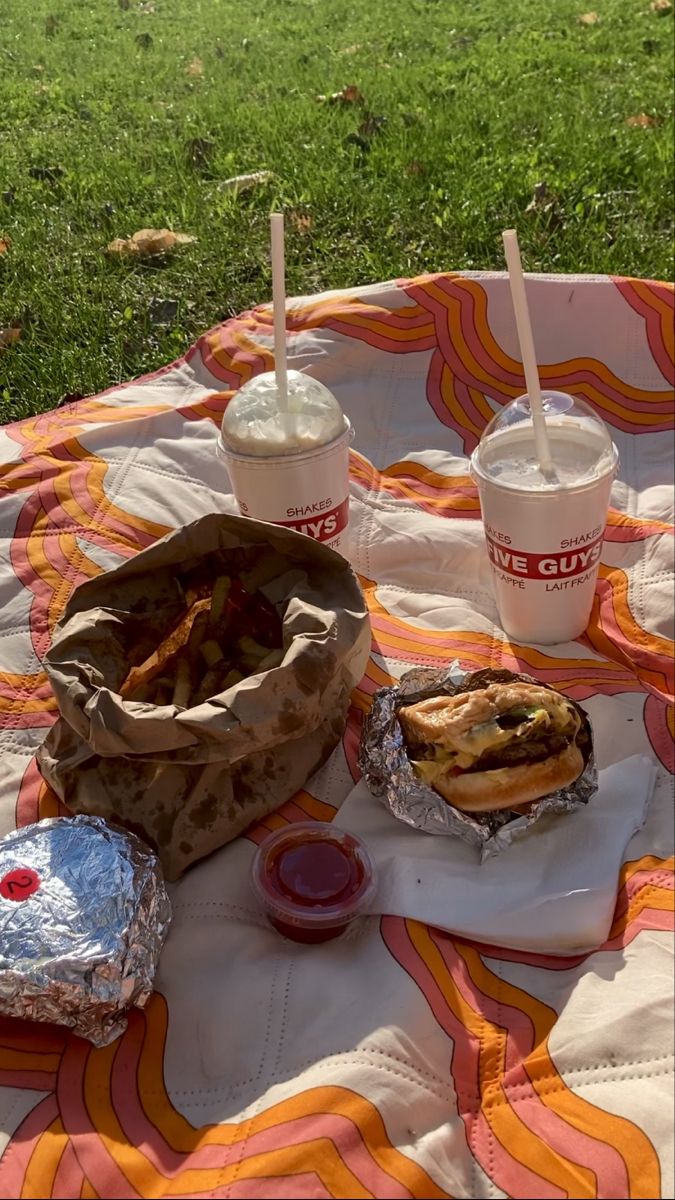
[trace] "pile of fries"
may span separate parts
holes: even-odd
[[[173,705],[184,709],[198,705],[233,686],[246,677],[268,671],[280,665],[284,657],[282,622],[276,609],[259,590],[287,568],[288,564],[279,554],[266,556],[265,561],[238,575],[220,574],[212,586],[198,580],[188,581],[183,589],[187,610],[157,648],[143,663],[131,670],[121,689],[123,699],[155,705]]]

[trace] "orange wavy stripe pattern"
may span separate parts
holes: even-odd
[[[396,462],[379,471],[368,460],[355,451],[350,451],[350,477],[368,492],[376,492],[388,499],[408,502],[433,515],[480,519],[480,507],[477,488],[469,475],[453,476],[442,475],[414,460]],[[610,507],[606,537],[609,541],[637,541],[662,534],[672,535],[675,531],[675,525],[657,519],[633,517]]]
[[[299,1195],[445,1196],[423,1169],[392,1146],[375,1105],[344,1087],[311,1088],[241,1124],[193,1127],[174,1109],[161,1083],[167,1018],[164,1002],[156,995],[145,1014],[133,1013],[126,1037],[102,1052],[61,1033],[0,1022],[0,1083],[48,1093],[26,1118],[0,1163],[0,1185],[8,1195],[189,1195],[223,1189],[229,1195],[257,1195],[267,1182],[280,1197],[289,1186]],[[392,935],[443,1027],[453,1022],[453,1072],[471,1149],[487,1174],[512,1195],[658,1195],[658,1161],[647,1139],[633,1124],[579,1100],[560,1079],[548,1052],[548,1035],[557,1015],[538,1000],[501,980],[483,961],[486,951],[409,922]],[[119,396],[117,403],[94,399],[19,423],[8,430],[20,448],[21,462],[0,468],[0,492],[27,493],[12,548],[16,576],[35,593],[31,615],[35,649],[40,652],[73,584],[100,570],[76,542],[78,533],[120,553],[131,553],[167,531],[109,502],[104,485],[110,468],[78,440],[89,427],[152,417],[166,406],[134,406]],[[440,419],[457,429],[469,449],[493,411],[485,397],[500,403],[523,390],[522,365],[506,356],[490,334],[486,289],[458,276],[435,276],[401,284],[413,302],[393,311],[352,299],[298,305],[288,316],[291,332],[326,326],[390,352],[431,351],[427,396]],[[672,646],[638,626],[628,604],[626,575],[604,567],[587,643],[602,659],[560,659],[472,632],[423,630],[390,615],[377,599],[375,582],[364,580],[373,619],[374,653],[405,662],[442,662],[456,654],[465,666],[511,665],[580,695],[648,689],[644,720],[662,736],[660,697],[672,694]],[[635,433],[668,426],[670,393],[633,389],[594,359],[543,365],[544,382],[582,393],[612,424]],[[477,496],[468,477],[446,478],[408,461],[379,472],[353,453],[351,473],[359,485],[442,516],[477,518]],[[231,389],[272,364],[271,352],[256,336],[270,333],[270,310],[260,309],[207,334],[193,351]],[[619,948],[644,928],[667,928],[672,918],[672,892],[663,863],[643,860],[626,871],[606,949]],[[12,726],[50,720],[54,708],[41,673],[0,675],[0,719]],[[656,286],[626,280],[625,298],[645,316],[653,352],[673,354],[666,304]],[[359,723],[375,689],[391,680],[373,657],[355,696],[344,748],[353,774]],[[331,819],[333,808],[304,791],[248,834],[254,841],[285,820]],[[58,802],[30,765],[16,802],[18,822],[59,812]],[[661,535],[671,527],[616,514],[609,523],[621,541]],[[232,392],[228,389],[179,410],[191,418],[218,420]],[[673,734],[673,709],[663,714],[663,729]]]
[[[383,935],[390,951],[420,987],[441,1027],[453,1041],[452,1073],[469,1145],[484,1171],[509,1197],[582,1197],[619,1196],[647,1198],[660,1195],[660,1170],[657,1156],[648,1138],[633,1122],[610,1114],[573,1093],[559,1074],[547,1046],[557,1013],[530,994],[506,981],[489,969],[475,949],[418,923],[397,918],[383,918]]]
[[[295,1186],[293,1196],[316,1196],[316,1180],[325,1194],[337,1197],[391,1197],[447,1200],[447,1195],[419,1165],[392,1145],[377,1107],[348,1088],[333,1086],[312,1088],[276,1104],[241,1122],[195,1127],[177,1112],[161,1082],[168,1016],[163,998],[155,994],[144,1012],[133,1010],[127,1032],[114,1045],[97,1051],[82,1040],[59,1032],[47,1034],[46,1062],[56,1076],[53,1097],[31,1112],[13,1138],[12,1151],[0,1160],[0,1193],[20,1197],[82,1194],[83,1181],[100,1196],[131,1197],[185,1197],[201,1194],[261,1195],[260,1186],[273,1186],[272,1181],[285,1179]],[[0,1027],[4,1051],[23,1061],[23,1076],[44,1067],[33,1050],[34,1031],[13,1021]]]

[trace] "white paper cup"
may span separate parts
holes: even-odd
[[[589,478],[528,490],[524,482],[497,478],[491,471],[490,452],[495,465],[501,455],[518,461],[527,446],[528,431],[524,423],[497,427],[487,455],[482,442],[473,454],[470,473],[477,482],[487,550],[501,626],[510,638],[523,643],[554,644],[573,640],[583,633],[590,617],[603,545],[611,488],[618,464],[618,454],[602,422],[575,400],[573,413],[553,412],[548,429],[554,458],[581,448],[592,458],[597,440],[598,465]],[[562,401],[562,394],[550,394]]]
[[[220,436],[217,445],[217,455],[226,463],[234,494],[242,515],[290,528],[324,543],[344,556],[348,557],[349,505],[349,446],[353,438],[353,429],[346,417],[344,433],[326,445],[310,450],[288,455],[260,457],[236,453],[226,448]]]

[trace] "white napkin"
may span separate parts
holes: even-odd
[[[416,919],[473,940],[533,952],[566,955],[590,951],[605,942],[613,918],[619,873],[629,841],[644,823],[657,769],[648,757],[636,755],[599,772],[599,791],[586,807],[573,813],[543,817],[516,841],[481,864],[480,852],[457,838],[422,833],[395,819],[362,781],[350,794],[335,817],[335,823],[363,838],[378,871],[379,887],[369,910],[374,914],[389,914]]]

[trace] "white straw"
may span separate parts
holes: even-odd
[[[279,406],[282,411],[288,411],[288,396],[286,350],[285,272],[284,251],[284,226],[282,213],[272,213],[270,219],[272,276],[275,369]]]
[[[503,241],[522,360],[532,416],[537,456],[543,475],[553,474],[553,465],[542,400],[540,382],[538,373],[520,253],[516,230],[512,229],[502,232]]]

